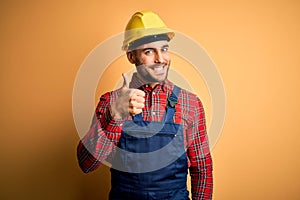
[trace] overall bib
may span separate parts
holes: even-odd
[[[112,163],[111,174],[111,190],[109,196],[109,200],[150,200],[154,199],[163,200],[189,200],[188,193],[186,186],[186,182],[188,166],[184,145],[183,129],[181,124],[174,123],[173,118],[180,88],[175,86],[171,94],[168,98],[167,107],[162,122],[143,121],[141,114],[133,116],[133,120],[125,121],[122,128],[122,133],[118,145],[115,156]]]

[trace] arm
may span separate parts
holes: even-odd
[[[110,113],[110,104],[114,101],[115,97],[114,93],[107,93],[102,95],[99,102],[97,107],[89,130],[79,143],[77,149],[77,156],[79,165],[83,172],[87,173],[96,169],[100,166],[101,162],[107,158],[113,152],[121,134],[121,125],[124,120],[114,120]]]
[[[102,161],[106,159],[111,156],[114,152],[117,144],[121,135],[123,121],[131,115],[135,115],[141,113],[144,106],[144,100],[145,93],[141,90],[129,88],[129,83],[127,75],[122,74],[124,81],[123,86],[118,90],[113,92],[107,93],[100,97],[100,101],[98,105],[90,128],[86,135],[82,139],[79,144],[77,148],[77,154],[79,165],[83,172],[87,173],[94,170],[98,168]]]
[[[192,118],[192,122],[188,130],[189,142],[189,146],[187,151],[191,164],[190,169],[189,167],[191,177],[192,195],[192,200],[203,200],[212,199],[213,184],[212,169],[212,161],[208,141],[206,130],[206,126],[205,117],[203,106],[199,98],[196,98],[195,105],[195,113]]]

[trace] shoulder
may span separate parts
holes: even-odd
[[[179,94],[179,99],[183,105],[185,105],[192,108],[193,107],[203,107],[202,103],[199,97],[195,94],[185,89],[181,88],[180,88],[181,90]]]

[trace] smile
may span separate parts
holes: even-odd
[[[151,69],[156,73],[160,73],[164,70],[165,66],[166,65],[156,65],[149,68]]]

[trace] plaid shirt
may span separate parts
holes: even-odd
[[[211,199],[213,187],[212,166],[212,162],[207,137],[204,110],[201,102],[197,96],[187,91],[182,89],[179,95],[174,118],[174,122],[183,124],[187,158],[191,177],[192,195],[192,199]],[[77,155],[80,167],[86,173],[94,170],[105,160],[110,162],[115,152],[115,148],[121,135],[123,120],[115,120],[111,117],[109,109],[111,104],[115,101],[121,90],[116,90],[102,95],[98,104],[90,129],[80,142],[77,148]],[[158,84],[153,88],[147,85],[143,85],[141,81],[137,77],[135,73],[130,84],[130,88],[139,88],[145,92],[145,106],[142,114],[143,120],[152,121],[162,121],[166,106],[167,98],[172,92],[174,84],[167,80],[162,84]],[[129,116],[127,120],[131,119]]]

